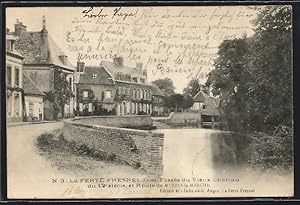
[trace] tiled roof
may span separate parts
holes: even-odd
[[[202,109],[201,114],[203,115],[216,116],[220,116],[221,113],[220,112],[218,105],[217,105],[214,97],[209,97],[209,96],[204,100],[203,105],[205,105],[205,109]]]
[[[111,74],[114,79],[116,79],[116,76],[118,72],[120,72],[126,75],[126,74],[130,74],[131,76],[132,77],[145,78],[137,69],[133,67],[123,66],[121,67],[119,66],[115,63],[107,61],[103,61],[99,64],[101,65]]]
[[[213,98],[217,107],[221,107],[221,101],[219,97],[215,97]]]
[[[86,66],[83,74],[80,74],[78,82],[82,84],[108,84],[112,85],[113,83],[113,82],[110,76],[105,70],[103,67],[99,66]]]
[[[46,94],[40,90],[37,86],[24,71],[23,73],[23,88],[26,96],[27,95],[36,95],[43,96]]]
[[[75,70],[74,66],[67,60],[64,62],[61,60],[59,56],[63,53],[62,51],[57,45],[50,35],[48,33],[48,58],[46,61],[42,61],[41,58],[41,43],[42,41],[41,36],[41,32],[30,32],[24,31],[26,32],[21,32],[19,38],[16,42],[16,50],[20,52],[24,57],[24,64],[52,64],[71,70]]]
[[[193,98],[195,102],[204,102],[206,98],[210,97],[205,93],[203,91],[199,91]]]
[[[164,96],[164,93],[159,89],[157,85],[153,84],[150,84],[150,85],[152,89],[152,94],[158,96]]]

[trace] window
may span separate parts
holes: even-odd
[[[122,89],[122,94],[125,95],[126,93],[126,88],[124,86]]]
[[[117,75],[117,80],[121,80],[122,73],[120,72],[118,72]]]
[[[14,49],[14,41],[10,40],[7,40],[6,43],[7,48],[5,48],[9,51],[13,51]]]
[[[20,70],[19,69],[15,67],[15,86],[19,86],[20,81],[19,83],[20,74],[19,72]]]
[[[133,98],[136,99],[137,97],[137,93],[136,89],[134,89],[133,94]]]
[[[137,98],[140,98],[141,93],[140,95],[140,89],[138,89],[137,94]]]
[[[122,88],[120,87],[118,87],[118,94],[121,95],[122,93]]]
[[[95,79],[97,76],[97,74],[92,74],[93,79]]]
[[[206,109],[206,105],[201,106],[204,108],[202,109]]]
[[[31,102],[29,104],[29,116],[32,117],[33,117],[34,104]]]
[[[126,88],[126,95],[130,95],[130,88]]]
[[[109,90],[108,89],[105,93],[105,99],[110,99],[111,97],[111,91]]]
[[[11,85],[11,74],[12,68],[9,64],[7,67],[7,75],[6,73],[7,79],[7,84],[10,85]]]
[[[104,97],[104,92],[102,92],[101,99],[101,100],[105,100],[104,99],[105,95]]]
[[[88,91],[83,91],[83,97],[86,98],[88,97]]]
[[[129,74],[126,75],[126,80],[129,81],[131,81],[131,75]]]

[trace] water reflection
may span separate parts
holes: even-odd
[[[246,162],[251,153],[249,146],[251,139],[249,135],[234,134],[229,132],[207,129],[164,129],[156,131],[165,133],[164,146],[164,153],[163,157],[164,169],[163,177],[168,178],[188,178],[207,179],[214,180],[213,185],[222,189],[256,189],[253,195],[258,196],[290,196],[293,191],[293,170],[285,171],[280,172],[276,170],[265,172],[255,169],[250,168]],[[249,193],[244,193],[246,197]],[[243,196],[243,193],[238,194]]]

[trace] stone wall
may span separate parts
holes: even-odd
[[[102,117],[96,116],[77,118],[76,117],[75,122],[79,120],[81,124],[85,124],[90,125],[90,124],[97,125],[114,127],[127,128],[134,128],[151,126],[153,123],[153,121],[150,116],[144,115],[138,115],[134,116],[130,115],[131,116],[100,116]]]
[[[163,171],[163,166],[162,162],[163,158],[163,147],[164,135],[161,133],[155,133],[147,131],[137,130],[96,125],[88,125],[87,122],[92,122],[93,118],[90,118],[90,121],[87,118],[83,119],[78,119],[74,121],[68,120],[64,121],[64,135],[66,140],[75,142],[79,144],[84,144],[90,148],[98,150],[114,156],[118,159],[123,161],[134,167],[143,169],[150,175],[161,176]],[[84,120],[84,124],[80,122]]]
[[[201,122],[201,116],[199,112],[174,112],[174,113],[170,115],[169,120],[168,118],[167,123],[171,124],[172,125],[187,125],[191,124],[198,125],[200,126]]]

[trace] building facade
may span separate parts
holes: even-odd
[[[73,82],[75,69],[69,61],[67,56],[57,45],[48,32],[46,28],[46,21],[44,16],[43,21],[43,25],[41,31],[27,31],[25,25],[17,19],[14,32],[11,33],[19,38],[16,42],[16,50],[21,53],[24,57],[23,67],[24,71],[39,89],[46,94],[51,91],[55,90],[54,79],[55,71],[60,70],[67,75],[66,77],[73,92],[74,90],[74,84]],[[43,114],[43,118],[47,120],[53,120],[53,116],[54,110],[53,102],[44,98]],[[74,113],[74,109],[75,101],[72,96],[65,105],[64,110],[65,117],[73,117]],[[61,109],[58,115],[60,118],[63,112]]]
[[[36,120],[40,121],[44,120],[44,99],[45,93],[38,88],[38,87],[26,73],[24,71],[23,76],[23,84],[25,100],[25,111],[27,120]]]
[[[156,86],[158,85],[152,84],[153,95],[152,99],[153,109],[152,114],[155,116],[162,116],[164,112],[164,93]]]
[[[220,104],[220,98],[212,97],[202,91],[200,91],[193,97],[194,103],[191,110],[194,112],[199,112],[200,116],[201,116],[202,126],[206,127],[210,127],[214,128],[216,124],[220,121],[220,117],[222,112]]]
[[[7,34],[6,37],[6,102],[7,122],[18,122],[23,121],[23,107],[24,103],[23,88],[22,78],[23,68],[23,57],[15,48],[15,44],[18,38],[13,35]]]
[[[147,71],[142,69],[142,63],[137,63],[136,67],[129,67],[124,65],[124,61],[122,57],[113,58],[113,62],[106,61],[102,61],[99,66],[94,67],[84,66],[84,62],[79,62],[77,68],[78,81],[76,86],[77,100],[77,110],[79,115],[116,115],[118,116],[144,114],[151,114],[153,109],[153,86],[147,82]]]

